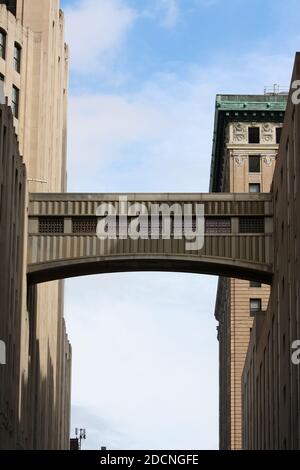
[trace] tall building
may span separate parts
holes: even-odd
[[[19,154],[18,144],[13,125],[13,118],[11,110],[8,106],[1,104],[0,109],[0,235],[0,257],[1,261],[0,280],[0,340],[4,342],[6,351],[4,359],[7,363],[0,366],[0,448],[8,448],[12,446],[10,437],[13,430],[18,429],[18,423],[20,364],[21,334],[22,302],[22,290],[24,266],[23,246],[24,230],[26,183],[26,171],[22,159]]]
[[[265,315],[258,315],[255,319],[243,374],[243,448],[248,449],[300,449],[300,318],[299,299],[300,271],[299,267],[300,257],[300,195],[299,191],[300,173],[300,115],[299,92],[300,68],[300,53],[297,52],[292,82],[297,81],[298,91],[292,88],[289,97],[272,188],[274,212],[274,272],[268,309]],[[297,101],[291,99],[295,91]]]
[[[287,100],[287,95],[273,93],[262,95],[217,95],[216,105],[210,187],[211,192],[269,192],[272,180]],[[219,416],[220,449],[240,449],[242,445],[242,416],[241,379],[254,316],[259,312],[267,310],[270,291],[268,286],[236,279],[219,278],[215,312],[215,316],[219,323],[218,329],[219,349]],[[248,222],[251,226],[251,217]]]
[[[66,145],[68,69],[68,49],[64,42],[64,21],[63,14],[59,8],[59,0],[0,0],[0,79],[3,83],[5,95],[14,117],[14,124],[19,144],[19,149],[26,167],[27,177],[25,204],[26,209],[28,198],[28,192],[62,192],[66,190]],[[20,358],[20,380],[18,386],[18,409],[13,409],[14,404],[8,409],[0,409],[0,427],[2,415],[2,433],[6,448],[61,449],[69,446],[70,383],[71,351],[66,334],[63,313],[63,283],[58,281],[38,286],[38,288],[27,288],[25,267],[22,274],[22,311],[20,321],[20,344],[15,345]],[[24,231],[24,255],[23,266],[26,267],[27,249],[27,228],[25,224]],[[18,418],[14,423],[11,418],[15,413]],[[11,360],[10,353],[7,361]],[[4,447],[0,441],[0,448]]]

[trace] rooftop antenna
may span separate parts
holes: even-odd
[[[265,86],[264,89],[264,94],[267,95],[273,95],[273,96],[281,94],[286,94],[288,93],[288,89],[287,87],[283,87],[276,83],[271,86]]]

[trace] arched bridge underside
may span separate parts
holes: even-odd
[[[211,274],[271,283],[273,271],[273,202],[271,194],[233,194],[227,193],[191,194],[58,194],[36,193],[30,195],[29,210],[29,222],[28,279],[29,283],[38,283],[65,278],[100,273],[139,271],[166,271]]]

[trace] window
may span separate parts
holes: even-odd
[[[14,65],[14,69],[19,73],[20,73],[21,67],[21,47],[19,44],[15,42],[14,47],[14,59],[13,57]]]
[[[64,218],[62,217],[40,217],[39,220],[39,233],[64,233]]]
[[[249,192],[252,193],[260,193],[260,183],[250,183],[249,186]]]
[[[276,130],[276,143],[279,144],[280,142],[282,131],[282,127],[277,127]]]
[[[3,59],[7,58],[6,57],[6,32],[2,29],[0,29],[0,57]]]
[[[264,233],[264,218],[262,217],[241,217],[239,220],[239,232],[242,233]]]
[[[12,108],[13,116],[18,119],[19,115],[19,89],[15,86],[13,84],[12,95]]]
[[[254,144],[259,144],[260,142],[260,128],[258,127],[249,127],[248,130],[248,142]]]
[[[250,288],[261,288],[261,283],[259,282],[254,281],[250,281]]]
[[[219,233],[222,234],[231,233],[231,219],[229,218],[216,218],[210,217],[212,218],[206,218],[205,221],[205,232],[208,234],[215,234]]]
[[[5,4],[7,8],[7,10],[11,12],[15,17],[16,15],[16,6],[17,0],[0,0],[0,4]]]
[[[249,172],[252,173],[260,173],[261,169],[261,159],[260,155],[251,155],[253,156],[249,156]]]
[[[1,99],[3,103],[5,102],[4,95],[4,85],[5,77],[1,72],[0,75],[0,101]]]
[[[254,316],[256,313],[261,312],[262,308],[262,303],[261,299],[250,299],[250,316]]]

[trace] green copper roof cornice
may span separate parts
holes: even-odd
[[[243,110],[260,111],[264,110],[268,111],[272,110],[279,111],[285,111],[287,100],[287,95],[286,94],[282,95],[217,95],[216,100],[216,106],[217,110]]]
[[[261,122],[267,121],[274,122],[283,122],[288,96],[287,94],[279,94],[275,95],[217,95],[216,100],[213,145],[210,181],[210,191],[218,191],[219,181],[219,169],[223,152],[224,138],[225,129],[229,121],[235,120],[244,121],[250,120]]]

